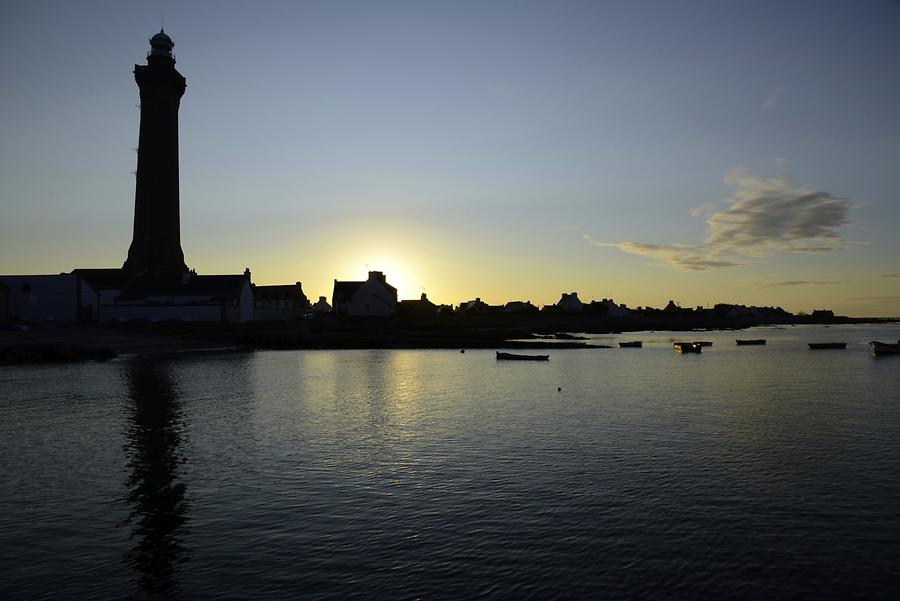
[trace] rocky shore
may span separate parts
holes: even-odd
[[[0,346],[0,364],[37,363],[49,363],[83,361],[103,361],[115,358],[116,354],[110,347],[87,347],[77,344],[55,344],[27,343],[4,346]]]

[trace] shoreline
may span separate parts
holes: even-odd
[[[803,316],[783,320],[752,322],[745,320],[688,320],[677,316],[666,318],[619,319],[578,316],[500,316],[440,316],[436,318],[330,319],[290,322],[211,323],[207,322],[155,322],[47,324],[43,323],[7,325],[0,333],[0,365],[103,360],[126,356],[152,356],[170,354],[240,352],[254,350],[372,350],[376,349],[435,350],[492,349],[525,350],[575,349],[594,350],[613,348],[571,333],[598,335],[648,331],[667,332],[741,330],[757,326],[824,325],[898,323],[895,318],[851,318],[813,319]]]

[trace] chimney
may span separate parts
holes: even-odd
[[[248,282],[252,281],[251,280],[251,272],[249,267],[246,267],[243,275],[245,276]]]

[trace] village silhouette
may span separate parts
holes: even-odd
[[[175,67],[174,41],[162,30],[151,38],[146,65],[134,65],[134,77],[140,91],[140,120],[132,241],[122,268],[79,268],[53,275],[0,275],[0,322],[163,323],[189,322],[209,333],[215,331],[209,324],[248,324],[241,332],[241,342],[249,344],[320,348],[415,346],[435,347],[492,346],[498,341],[560,331],[601,332],[653,329],[679,329],[745,327],[766,323],[818,323],[850,320],[823,309],[795,316],[781,308],[720,304],[710,307],[683,308],[671,300],[664,308],[628,307],[609,299],[583,301],[575,291],[562,293],[558,303],[539,307],[528,300],[513,300],[493,306],[477,298],[452,304],[435,303],[423,293],[419,299],[399,299],[397,289],[389,283],[390,274],[372,270],[365,281],[335,281],[330,301],[323,295],[311,303],[299,281],[281,285],[254,285],[249,267],[239,274],[201,274],[187,267],[181,245],[178,140],[178,111],[187,82]],[[293,329],[284,327],[284,322],[294,322]]]

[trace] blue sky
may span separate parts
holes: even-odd
[[[633,305],[662,305],[671,297],[686,306],[720,302],[777,305],[799,312],[827,306],[852,315],[900,314],[900,185],[900,4],[893,2],[709,2],[160,2],[38,2],[5,7],[0,70],[6,83],[0,102],[0,273],[53,273],[77,267],[120,265],[130,243],[139,111],[132,65],[142,62],[162,14],[188,87],[180,112],[182,241],[187,263],[202,273],[239,273],[249,264],[258,283],[303,282],[308,296],[330,295],[332,279],[361,279],[367,268],[384,270],[406,298],[425,290],[435,301],[453,303],[478,296],[494,302],[517,299],[554,303],[562,291],[578,290],[583,299],[609,297]]]

